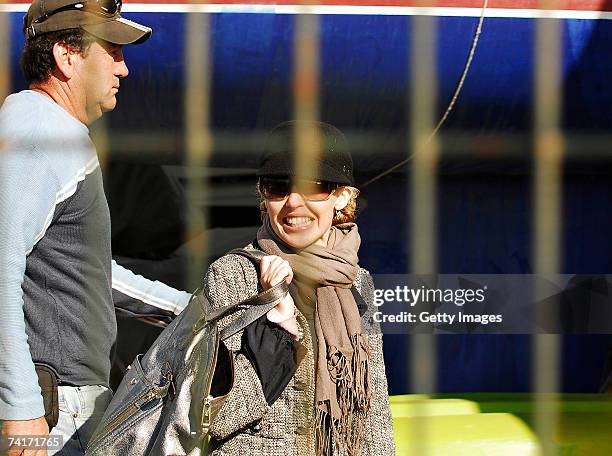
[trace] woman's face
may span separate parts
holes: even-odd
[[[302,249],[314,244],[325,245],[335,211],[344,208],[350,199],[351,193],[347,187],[340,187],[325,201],[306,201],[300,193],[293,192],[281,200],[266,200],[267,213],[274,231],[285,244],[296,249]]]

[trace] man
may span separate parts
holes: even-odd
[[[21,64],[30,89],[9,96],[0,110],[0,310],[0,418],[6,442],[12,436],[45,436],[49,432],[35,366],[43,362],[59,377],[59,421],[50,434],[64,439],[62,455],[83,454],[88,440],[110,399],[111,393],[108,387],[110,364],[116,338],[113,296],[125,300],[126,296],[178,314],[189,300],[188,294],[132,274],[111,261],[110,220],[97,154],[86,127],[107,111],[114,109],[121,79],[129,75],[122,53],[122,45],[143,43],[151,34],[151,29],[120,17],[121,0],[34,0],[24,18],[24,32],[27,37]],[[54,455],[56,450],[28,448],[23,455]],[[13,447],[8,455],[22,454],[20,449]]]

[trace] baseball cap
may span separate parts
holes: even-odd
[[[269,133],[263,150],[260,156],[257,177],[297,177],[336,183],[341,185],[356,186],[353,174],[353,163],[348,142],[344,134],[337,128],[327,123],[315,121],[299,121],[293,120],[278,124]],[[317,135],[319,148],[316,158],[316,162],[312,163],[309,174],[305,176],[296,176],[295,163],[295,137],[297,126],[306,127],[310,134]]]
[[[119,45],[144,43],[151,35],[153,29],[126,19],[120,16],[122,0],[34,0],[23,20],[23,30],[28,38],[55,31],[74,29],[81,29],[100,39]]]

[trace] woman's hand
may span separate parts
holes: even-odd
[[[288,262],[278,256],[272,255],[265,256],[261,259],[260,268],[260,282],[264,290],[268,290],[279,283],[284,279],[288,285],[290,284],[293,278],[293,272]]]
[[[279,283],[284,279],[289,285],[293,278],[293,272],[288,262],[277,256],[271,255],[262,258],[260,266],[260,282],[264,290],[268,290]],[[295,304],[290,294],[287,294],[279,304],[268,312],[267,316],[268,320],[272,321],[288,332],[296,339],[299,337],[299,330],[295,316]]]

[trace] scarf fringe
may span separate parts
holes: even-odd
[[[350,360],[339,350],[335,347],[331,347],[328,356],[328,369],[332,380],[336,385],[336,395],[340,409],[340,417],[336,418],[331,415],[329,407],[317,408],[316,419],[317,456],[338,455],[359,456],[365,432],[366,418],[370,408],[371,400],[371,388],[369,374],[369,366],[370,348],[366,337],[362,334],[355,334],[349,337],[353,355]]]

